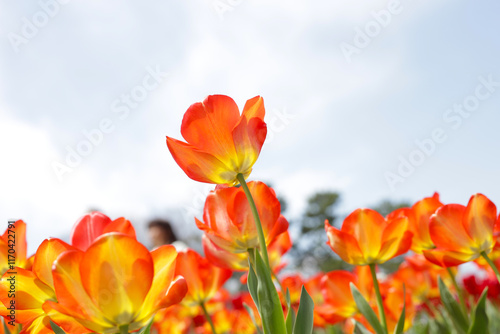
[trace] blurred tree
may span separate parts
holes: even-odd
[[[303,217],[299,220],[290,222],[299,233],[299,237],[295,240],[290,253],[292,261],[291,265],[299,269],[309,272],[314,272],[321,271],[326,272],[337,269],[344,269],[350,267],[339,259],[326,243],[327,239],[324,227],[325,219],[331,224],[334,224],[338,218],[335,210],[339,203],[340,197],[339,193],[333,192],[318,192],[310,197]]]

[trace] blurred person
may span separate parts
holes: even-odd
[[[178,251],[183,251],[181,250],[187,249],[187,245],[183,242],[179,240],[173,230],[170,222],[166,220],[162,219],[154,219],[148,223],[148,231],[151,242],[153,249],[163,245],[170,244],[174,246]]]

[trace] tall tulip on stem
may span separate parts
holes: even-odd
[[[181,132],[186,142],[167,137],[167,145],[176,162],[189,177],[197,181],[231,187],[240,184],[248,203],[247,207],[242,206],[239,188],[218,188],[207,197],[204,213],[204,223],[196,220],[198,227],[205,232],[203,239],[204,248],[211,250],[206,257],[215,257],[218,265],[225,260],[231,260],[231,266],[245,267],[241,263],[242,254],[250,253],[255,254],[255,258],[249,255],[250,265],[248,284],[252,297],[257,305],[265,303],[260,309],[265,334],[286,334],[286,328],[283,312],[272,276],[267,249],[268,244],[287,229],[289,223],[280,216],[280,206],[276,198],[271,199],[272,209],[268,209],[269,203],[264,199],[256,199],[253,190],[269,197],[275,193],[261,182],[246,183],[245,179],[249,176],[256,161],[266,137],[267,129],[264,119],[265,111],[262,97],[257,96],[247,101],[241,115],[236,104],[230,97],[222,95],[210,95],[202,102],[191,105],[183,117]],[[294,333],[312,333],[313,303],[306,291],[303,302],[294,325]],[[236,214],[228,215],[228,203],[239,208]],[[261,217],[258,212],[263,208],[267,211]],[[250,211],[253,218],[249,223],[248,215]],[[262,202],[261,208],[258,201]]]
[[[413,235],[408,229],[408,220],[405,216],[387,220],[375,210],[367,209],[357,209],[347,217],[344,221],[341,229],[339,230],[325,222],[325,227],[328,238],[328,245],[346,262],[357,266],[364,265],[369,265],[376,295],[379,312],[380,321],[384,331],[387,333],[387,323],[380,291],[375,269],[376,264],[383,263],[399,255],[406,253],[411,248],[411,240]]]

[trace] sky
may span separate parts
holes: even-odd
[[[165,135],[180,139],[180,125],[186,108],[212,94],[230,95],[241,108],[248,99],[260,94],[264,99],[269,134],[250,179],[271,182],[280,196],[287,198],[287,217],[292,220],[303,213],[307,197],[318,191],[338,191],[343,196],[338,210],[346,214],[360,207],[374,206],[384,199],[413,202],[439,191],[442,202],[466,204],[471,195],[480,191],[499,205],[500,81],[499,2],[493,0],[477,2],[458,0],[428,1],[394,0],[324,1],[204,0],[158,1],[106,0],[60,0],[18,1],[0,0],[0,194],[0,221],[23,219],[27,222],[29,251],[33,252],[45,237],[67,237],[75,221],[89,209],[99,209],[114,219],[124,215],[133,222],[143,241],[146,221],[158,217],[170,217],[182,238],[195,232],[194,216],[200,217],[204,198],[213,187],[190,180],[172,160],[165,143]]]

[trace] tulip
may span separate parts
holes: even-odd
[[[496,206],[485,196],[481,194],[476,194],[471,197],[467,207],[457,204],[444,205],[431,217],[430,226],[430,237],[437,248],[423,251],[424,256],[431,262],[444,267],[450,267],[474,260],[484,254],[486,255],[491,252],[495,244],[495,240],[493,232],[497,216]]]
[[[335,324],[357,315],[359,311],[351,292],[350,283],[354,284],[365,297],[369,298],[371,291],[371,279],[369,279],[369,273],[364,267],[357,267],[356,273],[352,273],[344,270],[338,270],[332,271],[324,275],[320,282],[321,290],[324,300],[323,304],[317,307],[318,314],[330,324]]]
[[[230,268],[246,268],[247,254],[249,249],[260,248],[258,234],[251,211],[244,192],[242,188],[232,187],[230,188],[219,188],[209,194],[206,201],[204,209],[203,222],[195,218],[198,228],[205,233],[204,244],[207,256],[210,260],[214,259],[218,265],[225,265]],[[274,191],[261,182],[256,181],[247,183],[251,193],[255,201],[258,212],[261,219],[266,245],[270,245],[276,238],[287,230],[288,222],[280,213],[281,207]]]
[[[184,172],[192,179],[200,182],[233,185],[237,183],[237,175],[242,174],[246,179],[250,174],[253,166],[259,155],[267,133],[267,129],[264,120],[265,111],[262,97],[257,96],[247,101],[241,115],[235,101],[226,95],[210,95],[203,101],[191,105],[184,115],[181,128],[181,133],[187,143],[167,137],[167,145],[174,159]]]
[[[130,236],[117,233],[107,233],[95,240],[86,251],[72,250],[62,253],[57,259],[53,267],[54,286],[58,302],[48,302],[50,308],[73,318],[91,331],[102,333],[121,333],[138,330],[144,326],[157,311],[179,303],[187,292],[187,286],[183,277],[174,278],[177,253],[173,246],[167,245],[158,248],[150,253],[145,247]]]
[[[408,229],[408,219],[403,217],[387,220],[374,210],[368,209],[357,209],[344,220],[341,231],[330,225],[325,220],[325,227],[329,241],[328,243],[332,250],[336,253],[346,262],[355,265],[368,265],[372,264],[383,263],[399,255],[406,253],[410,248],[411,244],[412,234]]]
[[[180,275],[186,278],[188,289],[187,294],[182,303],[189,306],[199,305],[202,309],[208,322],[212,327],[212,331],[215,332],[212,320],[206,309],[205,303],[214,297],[217,292],[221,289],[223,285],[232,275],[232,271],[214,266],[206,259],[191,249],[179,253],[177,258],[176,275]]]

